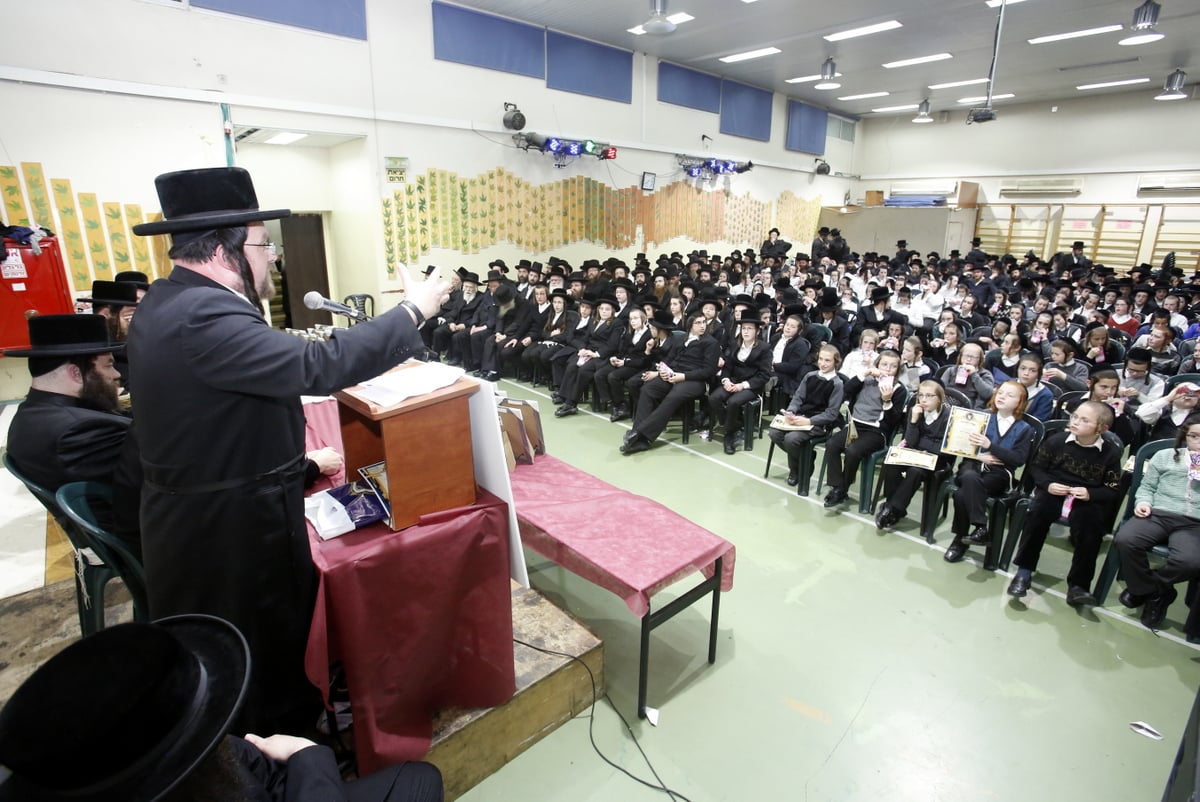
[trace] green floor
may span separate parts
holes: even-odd
[[[629,458],[617,452],[625,428],[587,413],[556,421],[548,397],[506,380],[500,388],[514,395],[540,399],[551,453],[609,482],[655,499],[728,539],[737,546],[735,586],[722,600],[717,664],[709,667],[704,658],[708,626],[707,604],[700,603],[654,632],[649,703],[661,712],[657,728],[635,718],[639,624],[620,600],[529,553],[532,584],[604,638],[609,691],[666,783],[692,800],[905,800],[1134,801],[1159,799],[1200,679],[1200,651],[1181,641],[1182,601],[1172,610],[1162,636],[1147,631],[1110,596],[1109,609],[1078,612],[1064,604],[1061,581],[1018,602],[1005,595],[1008,578],[970,563],[944,564],[945,525],[935,547],[912,535],[916,522],[904,521],[899,532],[882,534],[857,514],[830,515],[814,500],[799,499],[782,481],[786,466],[775,461],[769,481],[762,478],[768,444],[731,456],[697,437],[681,448],[677,423],[664,434],[672,443]],[[668,797],[637,785],[594,755],[583,717],[559,729],[462,798],[468,802],[530,800],[648,800]],[[641,777],[651,776],[612,710],[600,704],[595,721],[596,740],[610,758]],[[1041,561],[1047,575],[1062,577],[1070,560],[1064,540],[1053,538]],[[1158,742],[1130,731],[1132,721],[1146,721],[1166,737]]]

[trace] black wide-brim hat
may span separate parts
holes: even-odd
[[[764,324],[756,312],[747,311],[743,314],[738,316],[735,321],[738,326],[744,324],[752,324],[757,326],[761,329]]]
[[[149,286],[149,278],[146,273],[139,271],[134,271],[124,271],[117,273],[114,277],[114,282],[132,284],[136,287],[143,290],[148,290]]]
[[[92,285],[91,297],[80,299],[91,303],[94,306],[134,306],[138,304],[137,294],[138,286],[132,282],[124,282],[101,280],[95,280]]]
[[[133,234],[142,236],[188,232],[201,232],[216,229],[243,226],[248,223],[289,217],[291,213],[288,209],[260,210],[250,174],[244,168],[223,167],[178,171],[160,175],[154,180],[164,220],[134,225]]]
[[[29,318],[27,322],[31,347],[19,349],[5,349],[4,354],[11,357],[69,357],[123,351],[125,344],[109,341],[107,318],[97,314],[62,314],[58,315],[39,315]]]
[[[654,312],[653,316],[647,320],[648,325],[667,331],[676,331],[678,328],[669,309],[660,308]]]
[[[128,623],[108,628],[74,643],[45,663],[17,690],[0,713],[0,762],[13,773],[0,787],[0,802],[59,802],[84,799],[95,802],[147,802],[160,799],[196,769],[226,736],[245,698],[250,672],[249,646],[234,625],[209,615],[184,615],[147,623]]]

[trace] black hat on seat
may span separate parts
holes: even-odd
[[[75,800],[138,802],[160,799],[192,773],[225,737],[245,697],[250,671],[249,647],[240,632],[228,622],[211,616],[191,615],[163,619],[154,623],[130,623],[109,627],[72,644],[37,669],[17,690],[0,713],[0,762],[13,773],[0,784],[0,800],[43,802]]]
[[[132,230],[135,235],[174,234],[191,232],[196,235],[219,228],[239,227],[248,223],[283,218],[291,215],[288,209],[260,210],[249,172],[242,168],[223,167],[178,171],[160,175],[154,180],[164,220],[135,225]]]
[[[117,352],[124,349],[125,343],[111,342],[108,335],[108,324],[105,317],[97,314],[62,314],[58,315],[37,315],[28,319],[27,323],[30,342],[30,348],[8,349],[4,351],[5,356],[34,358],[63,357]]]

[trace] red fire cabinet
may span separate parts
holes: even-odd
[[[30,346],[26,319],[34,314],[69,314],[75,311],[73,292],[64,267],[57,238],[49,237],[39,241],[41,253],[35,255],[30,245],[23,245],[8,239],[3,240],[4,256],[0,264],[0,349],[25,348]]]

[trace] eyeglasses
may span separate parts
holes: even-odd
[[[276,254],[276,244],[270,241],[267,241],[262,243],[245,243],[245,247],[262,247],[267,249],[266,252],[269,257],[274,257]]]

